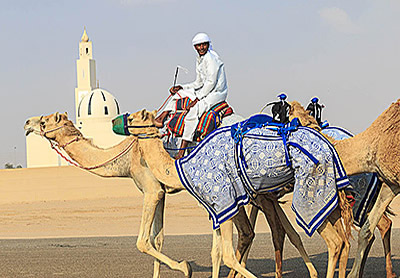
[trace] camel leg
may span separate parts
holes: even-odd
[[[312,278],[316,278],[318,277],[318,273],[311,261],[306,251],[299,235],[290,222],[285,213],[281,207],[278,202],[274,202],[274,207],[278,217],[287,234],[290,241],[295,247],[298,251],[303,259],[309,272],[310,277]]]
[[[248,219],[254,233],[253,239],[254,239],[255,233],[255,227],[259,209],[255,206],[254,205],[250,205],[249,208],[249,215]],[[251,241],[249,245],[245,251],[242,257],[241,262],[242,266],[245,266],[247,261],[248,257],[251,247],[253,241]]]
[[[219,273],[222,255],[222,242],[220,229],[216,229],[218,230],[213,230],[213,241],[211,254],[212,260],[212,278],[217,278],[219,277]]]
[[[151,237],[152,241],[152,243],[155,247],[155,249],[159,252],[161,252],[164,240],[164,220],[165,198],[165,193],[164,195],[156,207],[155,215],[153,223],[153,236]],[[160,276],[160,261],[157,259],[155,259],[154,264],[153,278],[159,278]]]
[[[336,265],[341,251],[343,246],[343,240],[337,232],[335,228],[332,223],[336,223],[336,217],[332,219],[332,212],[331,214],[318,229],[318,233],[322,236],[328,248],[328,264],[326,278],[333,278],[334,276]]]
[[[393,199],[400,191],[399,187],[395,186],[389,186],[383,183],[375,204],[368,216],[365,222],[361,228],[359,232],[358,239],[358,243],[357,250],[353,266],[350,272],[347,277],[350,278],[358,278],[360,274],[361,268],[362,259],[363,257],[369,242],[378,223],[385,211],[387,206],[390,204]]]
[[[236,252],[236,258],[240,263],[242,260],[244,255],[247,254],[250,247],[255,236],[253,228],[246,213],[245,209],[242,205],[239,209],[239,213],[232,219],[237,229],[238,233],[238,240]],[[236,273],[232,268],[227,278],[234,278]],[[247,255],[245,261],[241,264],[244,268],[247,258]]]
[[[361,263],[360,269],[359,276],[358,278],[362,278],[363,277],[363,273],[366,261],[367,261],[367,258],[374,241],[375,241],[375,236],[373,233],[372,237],[369,242],[368,245],[365,250]]]
[[[339,278],[345,278],[346,276],[346,270],[349,254],[350,247],[350,243],[348,239],[346,236],[344,228],[341,220],[340,211],[336,209],[332,212],[331,217],[331,219],[336,222],[334,222],[334,226],[336,231],[343,241],[342,248],[340,253],[339,262]]]
[[[256,200],[258,204],[262,206],[262,210],[269,225],[271,231],[273,243],[275,251],[275,278],[282,278],[282,265],[283,249],[285,237],[286,233],[276,213],[274,206],[274,201],[269,198],[265,195],[259,195]]]
[[[232,219],[230,219],[220,225],[221,239],[222,240],[223,260],[226,266],[233,269],[242,275],[247,278],[257,278],[252,273],[242,266],[240,264],[236,259],[233,247],[233,226]]]
[[[144,193],[144,199],[142,215],[141,224],[137,241],[137,246],[138,250],[151,256],[165,264],[174,270],[178,270],[184,273],[185,277],[191,277],[192,272],[190,266],[186,261],[178,262],[171,259],[165,255],[155,249],[152,244],[150,238],[150,232],[151,228],[155,215],[156,208],[158,204],[164,195],[163,191],[152,193]]]
[[[384,214],[383,215],[377,224],[377,228],[379,229],[381,236],[384,248],[386,263],[386,270],[387,278],[394,278],[397,276],[396,275],[393,271],[393,269],[391,257],[391,243],[390,245],[391,236],[392,222],[390,218]]]

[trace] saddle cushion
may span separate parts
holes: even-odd
[[[348,180],[334,147],[320,133],[305,127],[300,127],[295,131],[285,135],[274,127],[265,126],[261,128],[254,128],[246,133],[242,133],[242,140],[237,143],[232,136],[231,126],[220,128],[208,136],[187,156],[175,162],[179,177],[185,187],[206,209],[209,213],[213,222],[214,229],[218,228],[220,224],[229,219],[238,212],[239,207],[249,202],[250,198],[261,192],[270,192],[278,190],[286,184],[295,181],[292,206],[298,223],[308,235],[312,235],[336,206],[338,202],[337,190],[348,185]],[[288,152],[292,167],[287,166],[286,152]],[[314,157],[318,161],[313,161],[310,157]]]
[[[233,114],[233,109],[224,101],[214,106],[208,111],[203,114],[200,119],[194,135],[194,141],[199,142],[205,138],[209,134],[214,130],[220,126],[223,117]],[[176,103],[176,112],[168,123],[167,126],[168,130],[176,137],[181,137],[183,133],[186,114],[184,110],[192,101],[186,97],[187,98],[178,99]]]

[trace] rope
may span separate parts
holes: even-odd
[[[79,164],[63,155],[59,150],[60,146],[54,143],[52,142],[54,141],[49,140],[52,149],[53,149],[65,160],[69,163],[79,168],[86,170],[91,170],[99,168],[117,159],[123,155],[129,150],[130,150],[135,140],[131,140],[133,141],[120,153],[114,157],[99,165],[89,167],[85,167],[80,165]]]

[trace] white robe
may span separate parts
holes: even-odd
[[[182,85],[183,89],[173,96],[164,110],[171,111],[175,111],[175,101],[180,98],[188,97],[192,100],[199,99],[199,101],[195,106],[190,109],[185,118],[185,127],[182,139],[189,141],[193,141],[193,136],[198,123],[198,120],[204,112],[208,111],[210,108],[219,103],[226,100],[227,96],[227,82],[224,68],[224,64],[215,51],[209,50],[204,56],[197,57],[196,68],[196,80],[191,83]]]

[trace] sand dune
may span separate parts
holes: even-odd
[[[81,236],[104,236],[137,235],[140,224],[143,201],[142,194],[130,179],[116,178],[103,178],[71,166],[63,167],[36,168],[24,169],[0,170],[0,238],[72,237]],[[165,223],[165,233],[170,235],[185,234],[211,234],[211,223],[205,210],[186,192],[167,196]],[[298,229],[290,206],[291,194],[285,198],[290,201],[282,206]],[[259,217],[256,232],[268,232],[269,230],[265,220]],[[400,212],[400,203],[395,200],[392,205],[394,212]],[[399,217],[393,217],[394,227],[400,227]]]

